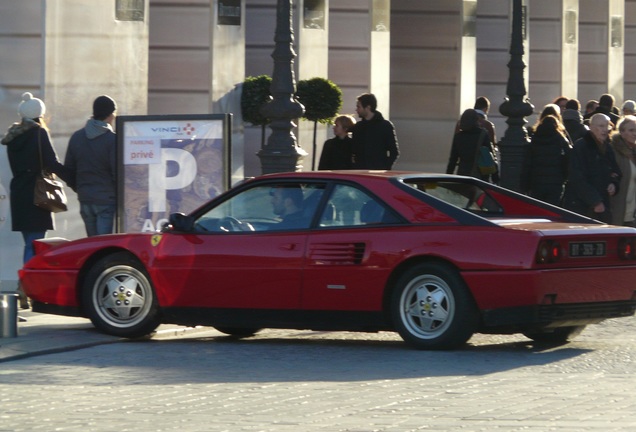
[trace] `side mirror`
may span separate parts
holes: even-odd
[[[194,218],[183,213],[172,213],[169,217],[168,223],[163,226],[162,229],[163,232],[168,231],[185,232],[189,232],[193,231],[194,223]]]

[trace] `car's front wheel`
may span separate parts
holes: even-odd
[[[461,346],[472,336],[478,325],[478,312],[471,295],[457,271],[449,265],[438,263],[423,263],[410,268],[398,279],[391,296],[391,313],[395,329],[408,344],[419,349],[452,349]]]
[[[134,338],[152,334],[160,322],[157,302],[151,282],[142,265],[132,256],[124,251],[104,257],[93,265],[87,275],[82,291],[82,303],[91,321],[96,328],[108,334],[123,337]]]

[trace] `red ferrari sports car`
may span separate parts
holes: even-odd
[[[409,344],[420,349],[451,349],[465,344],[474,333],[521,333],[536,341],[565,342],[588,325],[610,318],[633,316],[636,306],[636,229],[607,225],[474,178],[439,174],[343,171],[270,174],[243,182],[187,215],[174,213],[161,232],[106,235],[77,240],[45,239],[36,242],[36,256],[19,272],[22,285],[38,312],[88,317],[99,330],[114,335],[133,338],[151,334],[160,323],[211,326],[232,336],[247,337],[264,328],[363,331],[396,331]]]

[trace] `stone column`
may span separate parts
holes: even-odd
[[[298,0],[297,8],[299,17],[297,33],[298,59],[298,80],[306,80],[315,77],[328,78],[329,7],[329,0]],[[327,136],[327,127],[321,124],[317,125],[316,140],[316,154],[313,154],[314,128],[314,121],[300,120],[298,126],[298,138],[300,146],[309,153],[309,160],[305,169],[312,169],[317,166],[323,144]]]
[[[569,98],[578,98],[578,74],[579,28],[579,0],[562,0],[561,5],[561,24],[562,29],[561,46],[561,90],[560,94],[565,95]]]
[[[385,118],[390,119],[390,57],[391,51],[390,42],[391,0],[369,0],[370,24],[370,43],[369,47],[370,59],[370,83],[369,88],[371,93],[376,95],[378,102],[378,110],[382,113]]]
[[[47,106],[47,121],[52,131],[55,147],[60,157],[64,158],[69,137],[76,130],[83,127],[92,114],[92,103],[97,96],[107,94],[116,100],[118,107],[117,115],[144,115],[147,111],[148,77],[148,0],[105,0],[89,2],[81,2],[70,0],[42,1],[44,26],[43,35],[43,97]],[[85,237],[85,229],[81,220],[75,194],[69,190],[69,211],[56,215],[56,229],[53,235],[71,239]]]
[[[608,93],[612,94],[616,100],[616,104],[620,106],[624,100],[624,48],[625,0],[609,0],[608,9],[608,58],[607,85]]]
[[[211,74],[210,89],[211,107],[213,113],[232,113],[231,158],[231,183],[234,184],[244,179],[244,131],[240,105],[241,91],[241,85],[245,78],[245,0],[211,0],[210,45],[210,62]]]
[[[461,15],[462,19],[461,26],[461,50],[460,55],[461,71],[459,79],[458,106],[459,110],[458,117],[465,110],[474,106],[476,95],[476,22],[477,0],[463,0],[461,3]]]
[[[107,94],[114,98],[118,105],[118,114],[141,115],[147,113],[148,73],[148,0],[104,0],[97,2],[80,2],[68,0],[44,1],[45,26],[44,35],[44,94],[47,105],[51,109],[50,118],[55,134],[67,134],[84,125],[85,121],[92,113],[92,101],[101,94]]]

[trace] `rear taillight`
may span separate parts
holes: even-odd
[[[551,240],[541,242],[537,251],[536,258],[536,262],[540,264],[552,263],[556,262],[560,260],[562,256],[562,250],[560,245],[558,242]]]
[[[617,251],[619,258],[627,260],[632,260],[636,259],[636,238],[632,237],[622,238],[618,243],[618,251]]]

